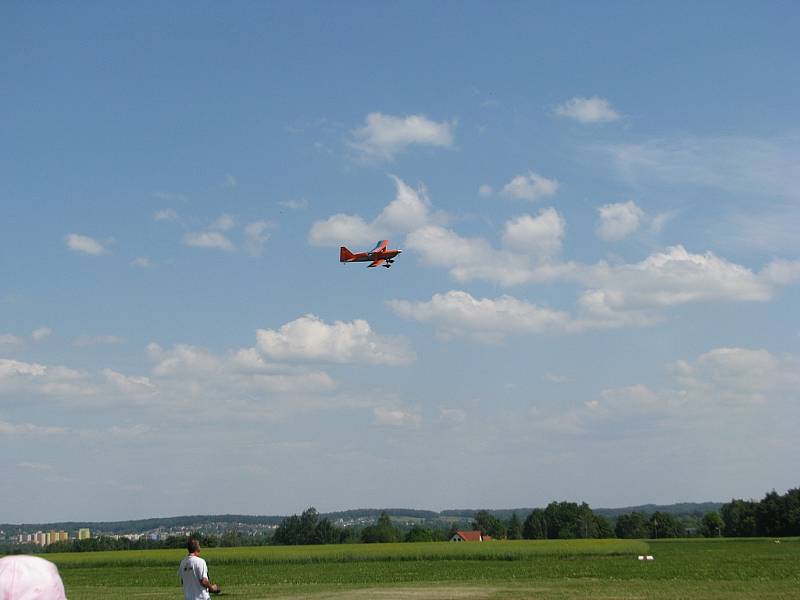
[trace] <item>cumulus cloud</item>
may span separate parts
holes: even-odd
[[[66,428],[58,427],[40,426],[29,423],[16,423],[0,420],[0,436],[39,436],[43,437],[51,435],[61,434],[66,432]]]
[[[39,327],[32,332],[31,336],[34,341],[40,341],[45,339],[52,334],[52,330],[48,327]]]
[[[0,346],[13,346],[17,345],[22,344],[22,339],[18,336],[11,334],[7,333],[5,334],[0,334]]]
[[[522,199],[533,201],[554,195],[559,187],[558,181],[544,177],[536,173],[530,171],[526,174],[518,175],[503,187],[503,193],[508,196],[518,199]]]
[[[528,303],[507,295],[496,299],[478,299],[463,291],[450,291],[444,294],[434,294],[430,301],[414,302],[403,300],[391,300],[387,304],[396,314],[422,322],[432,323],[443,337],[469,336],[487,342],[496,342],[508,335],[538,334],[549,331],[567,329],[570,325],[569,314]]]
[[[635,233],[639,228],[645,213],[632,201],[624,203],[606,204],[599,208],[600,221],[596,230],[599,237],[606,241],[619,241]]]
[[[207,231],[205,232],[200,232],[186,233],[183,237],[183,243],[188,246],[216,249],[232,252],[235,249],[233,243],[224,235],[217,231]]]
[[[503,242],[506,247],[519,252],[523,252],[540,259],[547,259],[560,253],[562,241],[564,237],[566,224],[564,220],[554,208],[548,208],[541,211],[537,217],[522,215],[507,222],[504,229]]]
[[[717,402],[727,404],[762,404],[770,400],[776,401],[790,397],[796,397],[800,388],[800,357],[792,355],[775,355],[764,349],[750,349],[735,347],[721,347],[700,355],[693,363],[679,360],[673,367],[673,373],[683,389],[702,402]]]
[[[451,148],[454,144],[454,123],[433,121],[422,115],[400,116],[393,116],[375,112],[367,115],[364,126],[353,131],[351,146],[368,159],[392,160],[395,155],[405,150],[412,145],[416,145]]]
[[[595,96],[589,98],[575,97],[559,105],[554,109],[554,113],[558,116],[569,118],[585,124],[603,123],[615,121],[620,119],[620,115],[614,110],[606,99]]]
[[[682,246],[675,246],[653,254],[639,263],[611,266],[601,263],[585,271],[584,283],[595,284],[606,292],[606,302],[610,305],[633,307],[661,307],[701,301],[765,301],[771,297],[771,289],[749,269],[708,252],[701,254],[690,253]]]
[[[137,257],[131,261],[130,265],[135,267],[142,268],[151,268],[154,264],[150,258],[145,256],[140,256],[142,257]]]
[[[245,246],[248,253],[252,256],[261,256],[264,246],[271,236],[267,231],[275,225],[269,221],[261,220],[249,223],[244,227],[245,241]]]
[[[452,277],[461,282],[480,280],[490,281],[505,286],[511,286],[534,282],[548,281],[567,274],[574,266],[569,263],[550,263],[541,250],[555,251],[560,219],[556,214],[547,212],[540,221],[534,218],[510,221],[506,226],[506,243],[526,246],[526,252],[531,250],[533,245],[539,247],[534,256],[514,250],[493,248],[483,237],[463,237],[451,230],[438,226],[428,226],[415,230],[407,237],[406,244],[408,248],[420,254],[424,263],[448,268]]]
[[[379,426],[398,427],[403,427],[416,426],[420,424],[422,419],[419,414],[406,410],[398,408],[376,407],[373,409],[374,419],[374,424]]]
[[[154,221],[177,221],[179,218],[177,212],[173,209],[168,208],[156,211],[153,213],[152,217]]]
[[[88,236],[71,233],[66,236],[66,243],[69,249],[74,251],[96,256],[106,254],[107,250],[104,244]]]
[[[49,366],[10,359],[0,359],[0,393],[10,393],[33,392],[47,397],[64,399],[75,398],[84,399],[96,395],[97,391],[85,373],[62,366]]]
[[[776,259],[767,264],[762,270],[759,275],[763,281],[776,285],[788,285],[800,281],[800,260],[792,260]]]
[[[390,238],[393,234],[406,233],[433,221],[443,220],[443,216],[433,213],[430,201],[424,188],[415,190],[398,178],[393,176],[396,186],[396,196],[371,223],[367,223],[362,217],[355,215],[337,214],[325,220],[313,223],[309,233],[309,243],[316,246],[337,246],[342,244],[365,245],[372,243],[379,239]]]
[[[284,325],[277,330],[261,329],[257,330],[257,349],[264,355],[276,360],[302,360],[338,363],[356,363],[393,365],[411,363],[416,357],[405,338],[379,335],[373,331],[368,322],[358,319],[351,322],[336,321],[330,325],[313,315],[306,315]]]
[[[228,231],[232,229],[236,226],[236,218],[229,214],[223,214],[215,220],[210,227],[212,229],[216,229],[222,231]]]

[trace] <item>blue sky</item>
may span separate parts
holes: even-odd
[[[217,512],[271,514],[377,506],[429,508],[538,506],[564,499],[608,506],[753,497],[796,486],[799,350],[800,125],[797,115],[800,11],[794,3],[372,3],[5,4],[0,10],[0,240],[0,521],[111,519]],[[391,270],[338,264],[338,245],[361,251],[383,237],[405,251]]]

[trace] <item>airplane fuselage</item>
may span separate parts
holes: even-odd
[[[388,251],[376,252],[369,252],[355,253],[352,257],[344,259],[340,262],[372,262],[378,260],[385,260],[389,261],[394,259],[399,254],[403,251],[399,250],[386,250]]]

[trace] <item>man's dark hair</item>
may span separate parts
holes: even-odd
[[[187,551],[191,554],[200,550],[200,541],[196,538],[192,537],[187,540]]]

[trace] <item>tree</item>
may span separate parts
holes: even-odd
[[[513,540],[517,540],[522,539],[522,524],[517,516],[516,512],[513,512],[511,517],[508,522],[506,529],[506,535],[507,539]]]
[[[730,502],[723,505],[720,510],[720,514],[723,522],[723,535],[726,537],[747,537],[756,535],[756,502],[752,501],[738,500],[735,499]]]
[[[319,514],[313,506],[303,512],[300,516],[294,515],[283,520],[277,528],[273,537],[273,543],[283,545],[303,545],[318,544],[341,543],[346,536],[346,533],[332,525],[328,519],[320,519]]]
[[[616,537],[626,539],[643,539],[649,537],[650,533],[648,527],[646,514],[639,512],[631,512],[633,513],[623,514],[618,517],[615,527]]]
[[[385,543],[396,542],[400,540],[400,532],[391,524],[391,519],[386,512],[382,512],[376,524],[363,529],[361,533],[361,541],[364,543]]]
[[[724,524],[720,514],[716,512],[709,512],[704,515],[701,522],[700,533],[705,537],[720,537]]]
[[[426,528],[416,525],[414,525],[406,534],[404,537],[404,542],[423,542],[442,541],[444,538],[445,532],[439,529],[434,529]]]
[[[482,535],[486,536],[487,535],[496,538],[500,538],[504,537],[506,528],[502,521],[487,511],[485,510],[480,510],[475,514],[472,526],[474,530],[480,530]]]
[[[593,518],[595,531],[595,536],[598,538],[611,538],[615,537],[615,532],[611,522],[604,516],[593,514]]]
[[[674,516],[668,513],[660,512],[655,512],[651,517],[648,524],[651,538],[676,538],[685,536],[685,529],[682,523]]]
[[[300,518],[296,514],[283,520],[276,529],[273,538],[273,543],[280,545],[295,545],[300,544],[300,537],[301,527]]]
[[[547,524],[544,511],[541,509],[534,509],[525,520],[523,524],[523,539],[547,539]]]
[[[598,526],[594,518],[594,514],[586,502],[579,504],[572,502],[552,502],[545,508],[544,515],[547,525],[547,538],[555,539],[594,538],[598,536]]]

